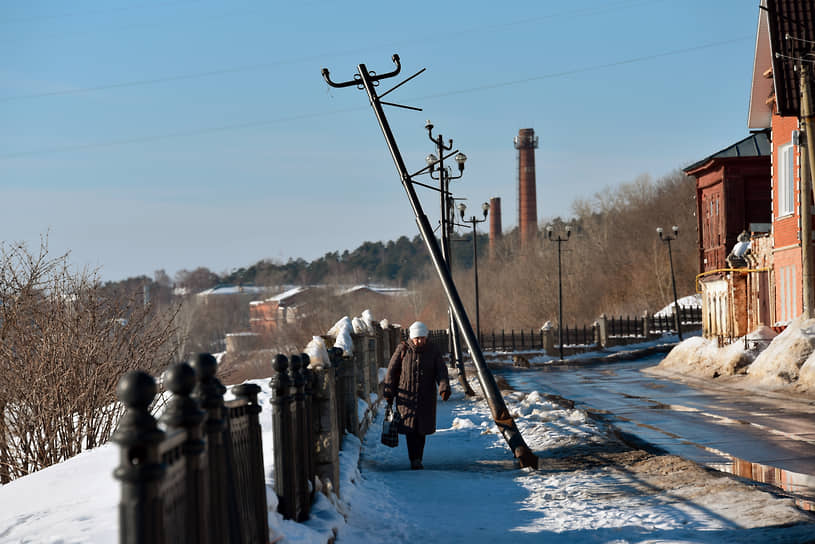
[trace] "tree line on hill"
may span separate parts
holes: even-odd
[[[672,300],[670,269],[666,245],[657,237],[656,228],[661,227],[669,234],[673,225],[678,225],[680,234],[672,246],[677,286],[680,296],[693,293],[697,262],[697,242],[694,180],[678,170],[654,180],[646,175],[573,202],[571,218],[554,217],[541,221],[538,236],[529,247],[519,247],[517,228],[505,233],[490,253],[488,234],[478,233],[479,293],[482,328],[538,327],[557,316],[557,245],[546,238],[546,226],[552,225],[556,234],[563,233],[567,224],[573,230],[570,240],[562,245],[562,274],[564,321],[568,324],[589,324],[600,315],[638,315],[647,310],[657,310]],[[147,288],[155,300],[167,300],[174,286],[194,293],[223,283],[265,286],[378,284],[408,288],[412,292],[411,301],[394,301],[394,314],[402,321],[421,319],[438,328],[446,323],[446,301],[421,237],[410,239],[405,235],[394,241],[365,242],[352,251],[330,252],[315,260],[293,259],[281,264],[267,259],[220,275],[204,267],[177,272],[173,280],[161,269],[151,278],[143,276],[106,284],[104,288],[126,292]],[[451,245],[453,276],[470,315],[474,312],[472,232],[455,235]]]
[[[680,296],[693,293],[697,262],[697,242],[694,180],[678,170],[654,180],[646,175],[573,202],[572,217],[543,219],[537,238],[527,247],[519,246],[517,228],[505,234],[490,252],[488,235],[480,232],[478,241],[480,318],[483,329],[537,328],[558,316],[557,244],[548,241],[545,228],[550,224],[560,234],[570,225],[572,237],[561,246],[564,320],[569,325],[591,324],[602,312],[608,315],[640,315],[643,311],[659,309],[673,300],[667,247],[656,235],[657,226],[671,234],[671,226],[678,225],[680,234],[672,246],[677,286]],[[140,277],[113,283],[105,287],[126,290],[146,286],[155,297],[175,286],[193,293],[222,283],[274,286],[378,284],[405,287],[412,294],[404,300],[393,300],[391,319],[408,322],[419,318],[440,329],[446,324],[446,300],[421,238],[417,234],[412,240],[405,236],[390,242],[366,242],[352,251],[330,252],[316,260],[290,259],[286,264],[266,260],[219,275],[205,268],[178,271],[173,282],[164,271],[157,271],[154,278]],[[451,246],[453,275],[469,315],[474,315],[474,287],[471,231],[455,235]]]

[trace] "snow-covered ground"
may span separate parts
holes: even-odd
[[[542,457],[540,470],[518,469],[482,398],[466,398],[459,384],[453,379],[454,395],[448,403],[439,403],[439,431],[428,438],[423,471],[410,471],[403,436],[398,449],[387,448],[378,442],[383,413],[377,413],[363,442],[347,435],[341,455],[341,498],[319,494],[310,521],[300,524],[283,520],[275,511],[274,493],[269,493],[271,538],[282,537],[284,542],[323,543],[336,533],[338,542],[544,542],[806,542],[815,532],[812,516],[796,509],[790,500],[777,498],[721,474],[709,472],[675,456],[655,456],[628,448],[613,439],[606,428],[579,410],[570,409],[535,392],[506,392],[506,400],[528,445]],[[111,476],[119,455],[115,446],[106,445],[0,487],[0,542],[55,543],[107,543],[117,541],[118,484]],[[270,443],[268,410],[263,410],[264,443]],[[264,405],[268,398],[267,380],[258,380]],[[271,484],[271,457],[266,452],[267,484]]]

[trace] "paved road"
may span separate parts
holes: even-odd
[[[641,369],[657,364],[664,355],[657,355],[634,361],[578,367],[552,367],[547,369],[497,371],[516,389],[556,393],[608,419],[621,429],[667,451],[706,465],[747,476],[749,472],[762,473],[754,478],[772,483],[783,483],[785,489],[815,500],[815,401],[798,401],[778,396],[769,397],[718,387],[715,382],[708,386],[701,382],[691,385],[641,372]]]

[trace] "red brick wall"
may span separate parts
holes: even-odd
[[[277,325],[277,316],[279,305],[277,301],[264,301],[263,303],[250,304],[250,327],[251,331],[259,334],[270,333],[276,329]]]
[[[794,211],[793,215],[777,216],[780,209],[779,196],[779,148],[791,142],[793,131],[798,129],[798,119],[794,117],[783,117],[772,115],[772,147],[773,213],[772,218],[774,243],[773,272],[775,287],[775,322],[786,322],[798,316],[802,311],[802,269],[799,236],[800,204],[800,154],[797,146],[794,151],[795,160],[794,191]]]
[[[795,152],[795,162],[796,166],[795,177],[794,205],[795,213],[790,216],[778,217],[778,211],[780,207],[779,201],[778,178],[779,165],[778,148],[791,142],[792,131],[798,129],[798,119],[793,117],[780,117],[773,114],[772,123],[772,168],[773,190],[773,232],[775,240],[775,248],[781,248],[798,244],[798,225],[800,208],[799,187],[799,153],[796,147]]]
[[[775,285],[775,321],[783,323],[795,318],[802,313],[803,308],[802,287],[802,279],[801,252],[797,246],[787,250],[775,251],[773,258],[773,265]]]

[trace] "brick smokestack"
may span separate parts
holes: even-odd
[[[495,255],[496,249],[496,245],[502,236],[501,200],[501,197],[492,197],[489,202],[490,206],[489,214],[489,254],[492,259]]]
[[[518,216],[521,246],[526,247],[537,236],[537,209],[535,163],[535,150],[538,146],[538,139],[534,134],[534,129],[519,129],[519,134],[514,140],[515,147],[518,151]]]

